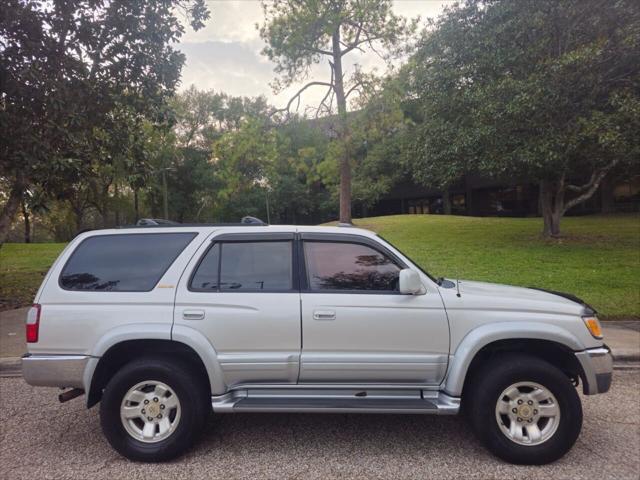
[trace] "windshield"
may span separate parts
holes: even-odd
[[[381,235],[380,234],[376,234],[379,238],[383,240],[394,248],[404,256],[408,259],[411,260],[412,264],[416,266],[419,270],[427,276],[434,282],[439,285],[440,285],[441,281],[430,274],[414,261],[400,249],[395,245]]]

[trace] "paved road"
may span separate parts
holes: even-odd
[[[81,398],[61,405],[56,401],[56,389],[30,387],[20,378],[0,378],[0,479],[67,478],[77,479],[216,478],[292,478],[311,479],[342,478],[532,478],[637,479],[640,468],[640,370],[620,370],[615,372],[614,387],[610,394],[584,398],[585,421],[581,437],[569,455],[552,465],[543,467],[518,467],[502,463],[486,453],[472,436],[461,417],[371,415],[345,415],[253,414],[217,415],[209,424],[205,436],[195,449],[183,458],[168,464],[136,464],[128,462],[113,452],[101,435],[96,409],[85,410]]]

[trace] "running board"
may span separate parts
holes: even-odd
[[[386,413],[451,415],[458,413],[461,399],[448,396],[441,392],[414,390],[357,390],[287,389],[263,389],[257,388],[236,390],[221,396],[212,396],[212,406],[215,413],[248,412],[294,412],[325,413]]]

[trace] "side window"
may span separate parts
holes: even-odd
[[[293,287],[292,241],[257,241],[255,242],[224,242],[214,245],[207,253],[201,262],[193,276],[190,285],[191,290],[202,291],[290,291]]]
[[[139,292],[152,290],[178,256],[197,234],[193,233],[152,233],[150,234],[137,234],[105,235],[90,237],[81,242],[67,262],[60,276],[59,283],[61,287],[68,290],[89,291],[134,291]]]
[[[189,287],[191,290],[202,291],[217,291],[219,283],[218,280],[219,272],[220,244],[215,243],[208,251],[198,266],[191,280]]]
[[[399,273],[401,269],[392,259],[380,252],[368,246],[352,243],[304,241],[304,249],[309,286],[311,290],[353,290],[380,291],[399,291]]]

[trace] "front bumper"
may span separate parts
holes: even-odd
[[[613,365],[613,360],[610,348],[603,344],[603,347],[576,352],[575,355],[581,365],[583,372],[583,390],[584,394],[589,395],[604,393],[610,389],[612,379]]]
[[[29,384],[36,386],[65,387],[84,388],[83,379],[86,365],[90,358],[89,356],[73,355],[37,355],[25,354],[22,358],[22,372],[24,380]]]

